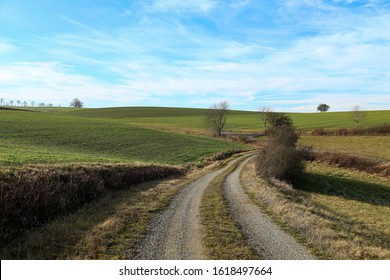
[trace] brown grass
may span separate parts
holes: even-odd
[[[358,156],[341,153],[325,151],[315,151],[315,150],[310,153],[311,160],[316,162],[325,163],[339,167],[346,168],[355,169],[361,171],[386,177],[390,177],[390,162],[361,157]]]
[[[383,124],[385,125],[380,125],[364,128],[356,128],[350,129],[342,128],[333,130],[317,129],[307,132],[303,132],[304,135],[317,136],[358,136],[379,135],[389,135],[390,133],[390,124]]]
[[[207,251],[207,255],[209,259],[223,260],[254,259],[260,259],[257,255],[250,247],[246,245],[245,239],[243,235],[229,212],[223,193],[222,186],[225,179],[237,166],[237,164],[235,164],[213,180],[205,191],[202,202],[201,209],[202,224],[204,233],[203,242]]]
[[[309,164],[308,185],[311,190],[293,188],[288,184],[278,181],[268,182],[254,176],[254,161],[244,168],[241,178],[243,184],[253,200],[280,225],[303,242],[321,259],[390,259],[390,223],[389,219],[390,211],[388,199],[390,190],[388,180],[363,173],[315,164]]]
[[[153,215],[166,207],[174,196],[186,185],[208,172],[224,165],[226,161],[217,161],[202,169],[191,169],[187,171],[186,175],[173,179],[158,180],[135,185],[129,188],[111,192],[86,204],[75,212],[48,222],[42,226],[26,231],[23,235],[0,247],[0,259],[126,259],[132,259],[137,244],[146,234],[148,225]]]
[[[26,230],[39,226],[54,218],[71,213],[80,208],[86,203],[103,196],[110,192],[130,187],[136,184],[173,175],[182,175],[184,171],[180,168],[154,165],[149,166],[141,165],[112,165],[108,166],[85,166],[55,167],[32,167],[22,170],[11,172],[2,172],[0,180],[0,218],[1,228],[0,233],[1,245],[20,235]]]

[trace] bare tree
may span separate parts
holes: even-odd
[[[352,119],[355,123],[355,127],[358,128],[361,123],[367,118],[367,112],[362,110],[362,108],[358,105],[356,105],[352,107],[352,112],[351,110],[350,115]]]
[[[0,106],[3,106],[4,100],[4,98],[0,98]]]
[[[260,116],[262,121],[264,125],[264,131],[267,131],[267,124],[269,123],[270,119],[270,114],[272,113],[272,109],[268,106],[265,106],[261,107],[259,111],[260,111]]]
[[[321,113],[326,112],[329,110],[330,106],[326,104],[320,104],[319,106],[318,104],[317,111],[320,111]]]
[[[208,111],[207,119],[206,121],[207,125],[216,137],[221,137],[222,135],[222,130],[225,125],[226,121],[226,117],[229,110],[230,110],[229,105],[227,101],[222,101],[218,103],[215,103]]]
[[[84,106],[82,101],[77,98],[74,98],[70,104],[70,107],[81,108]]]
[[[31,103],[31,107],[34,107],[35,106],[35,102],[33,101],[31,101],[30,105]]]
[[[9,101],[10,106],[13,106],[14,105],[14,101],[12,100]]]
[[[16,101],[18,107],[19,106],[21,105],[21,101],[19,100]]]

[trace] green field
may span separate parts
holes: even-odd
[[[130,124],[151,127],[166,129],[172,129],[194,131],[200,131],[205,129],[205,117],[208,111],[203,109],[168,108],[154,107],[121,107],[119,108],[84,109],[68,111],[64,111],[64,114],[81,117],[90,118],[108,118],[120,120]],[[303,130],[310,130],[320,128],[330,129],[339,128],[353,128],[354,124],[348,112],[328,112],[326,113],[290,113],[296,127]],[[227,117],[226,130],[256,131],[263,130],[264,126],[261,120],[258,112],[240,111],[232,110]],[[384,111],[369,111],[367,119],[362,126],[379,125],[390,122],[390,110]]]
[[[82,118],[71,115],[64,115],[70,110],[62,110],[46,112],[37,112],[0,110],[0,164],[4,167],[31,164],[78,163],[128,163],[138,161],[152,163],[175,164],[182,164],[196,161],[214,154],[234,150],[243,150],[249,148],[243,145],[221,140],[154,130],[131,125],[127,122],[111,118]]]
[[[26,164],[83,163],[128,163],[137,161],[170,164],[181,164],[198,161],[202,158],[225,151],[249,149],[243,145],[216,139],[185,134],[181,132],[196,134],[203,134],[207,132],[205,123],[206,109],[165,108],[157,107],[128,107],[93,109],[54,108],[30,108],[34,111],[12,110],[0,110],[0,164],[4,166],[18,166]],[[321,127],[328,129],[344,127],[354,127],[347,112],[339,113],[328,113],[294,113],[290,114],[297,128],[309,130]],[[228,116],[225,130],[242,131],[260,131],[264,128],[258,112],[236,111],[231,111]],[[390,119],[390,110],[368,112],[367,125],[388,123]],[[368,145],[360,152],[365,153],[382,142],[386,142],[386,137],[363,141]],[[335,141],[327,138],[331,142],[322,144],[318,147],[330,147],[330,144],[337,144],[348,147],[352,138],[348,138],[347,142]],[[310,141],[305,138],[302,143],[312,145]],[[317,138],[315,142],[321,143],[325,138]],[[388,158],[381,153],[379,157]],[[371,143],[379,139],[379,142]]]

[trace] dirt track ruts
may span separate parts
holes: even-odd
[[[296,242],[295,239],[283,231],[269,219],[269,217],[263,214],[260,209],[250,199],[243,189],[240,182],[240,176],[243,166],[251,159],[247,159],[238,166],[226,179],[224,183],[224,192],[232,214],[234,218],[241,228],[249,246],[253,248],[262,258],[272,260],[303,260],[316,259],[304,247]]]
[[[234,160],[222,168],[203,176],[185,187],[173,200],[168,208],[153,218],[149,227],[147,237],[139,244],[132,259],[157,260],[162,259],[193,260],[208,259],[202,244],[202,232],[200,220],[200,206],[204,191],[212,180],[232,165],[238,161],[243,161],[226,179],[224,186],[225,195],[234,218],[241,227],[249,245],[262,257],[266,259],[315,259],[309,253],[290,236],[281,230],[268,217],[261,213],[260,209],[252,203],[242,188],[239,178],[242,168],[248,159],[244,160],[249,155],[245,155]]]
[[[199,213],[204,190],[214,178],[220,174],[241,158],[232,161],[224,167],[208,174],[198,179],[185,187],[178,196],[176,196],[167,209],[153,218],[144,242],[140,243],[135,258],[140,259],[152,260],[159,259],[176,259],[183,260],[206,259],[201,239],[202,234]]]

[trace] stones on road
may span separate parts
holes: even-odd
[[[150,260],[163,259],[176,259],[180,260],[197,259],[207,259],[207,254],[202,243],[202,232],[200,218],[200,207],[204,191],[212,180],[236,162],[241,161],[239,165],[226,179],[223,187],[232,215],[243,231],[249,245],[262,257],[266,259],[292,260],[297,259],[315,259],[307,251],[290,236],[281,230],[265,215],[260,210],[249,198],[245,193],[241,185],[239,178],[242,168],[247,161],[247,154],[232,161],[224,167],[206,175],[186,186],[173,200],[167,209],[154,217],[149,227],[147,236],[139,245],[133,258]]]

